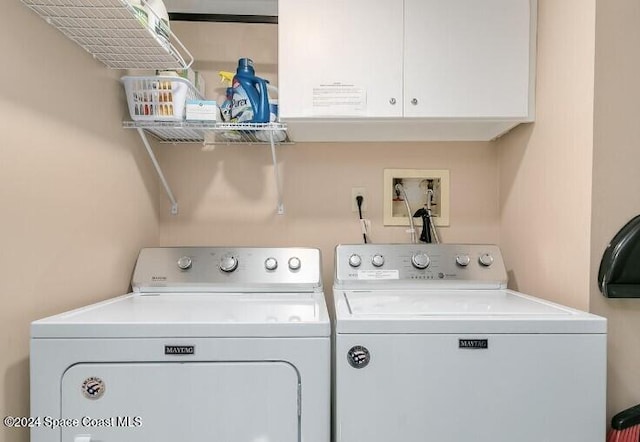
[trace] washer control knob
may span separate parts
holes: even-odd
[[[479,257],[479,263],[483,266],[488,267],[492,265],[494,261],[494,259],[490,254],[486,253]]]
[[[383,256],[379,254],[377,254],[373,256],[371,261],[374,266],[377,267],[382,267],[384,264],[385,260]]]
[[[272,271],[276,269],[278,265],[276,258],[272,257],[270,257],[266,259],[264,263],[266,271],[267,270]]]
[[[464,267],[468,266],[470,263],[470,257],[467,255],[457,255],[456,258],[456,262],[458,266]]]
[[[357,254],[351,254],[348,260],[350,266],[356,268],[360,266],[362,262],[362,261],[361,257]]]
[[[301,262],[299,258],[297,257],[291,257],[288,261],[288,265],[290,270],[299,270],[301,267]]]
[[[236,270],[238,266],[238,259],[233,256],[228,256],[221,259],[219,266],[220,270],[221,270],[228,273],[232,272]]]
[[[192,261],[191,257],[187,256],[181,256],[177,262],[178,267],[182,270],[188,270],[192,265]]]
[[[426,269],[430,264],[430,260],[429,256],[425,253],[417,253],[412,256],[411,261],[413,266],[418,269]]]

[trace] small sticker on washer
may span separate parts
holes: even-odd
[[[88,377],[83,383],[81,389],[84,396],[88,399],[93,399],[93,400],[101,398],[104,394],[105,390],[105,386],[104,381],[97,377]]]
[[[357,274],[358,280],[395,280],[399,279],[399,270],[359,270]]]

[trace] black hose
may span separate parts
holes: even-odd
[[[419,208],[412,217],[418,217],[422,218],[422,229],[420,237],[420,241],[427,243],[432,243],[433,239],[431,233],[431,220],[428,211],[423,208]]]
[[[363,218],[362,211],[363,197],[362,195],[358,195],[357,197],[356,195],[356,200],[358,208],[359,214],[359,218],[362,222]],[[363,239],[365,244],[367,244],[368,243],[366,233],[363,232]]]

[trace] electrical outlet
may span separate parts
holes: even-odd
[[[353,187],[351,190],[351,202],[352,212],[358,212],[358,207],[356,199],[357,196],[363,196],[362,213],[366,212],[368,207],[368,199],[366,191],[366,188],[362,187]]]
[[[409,220],[404,196],[405,192],[413,216],[421,208],[427,208],[427,199],[430,198],[430,203],[434,224],[438,226],[449,226],[449,170],[384,169],[384,225],[409,226]],[[404,193],[397,187],[398,183],[402,186]]]

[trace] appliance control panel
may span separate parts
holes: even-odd
[[[132,288],[137,292],[180,291],[251,291],[262,292],[277,291],[284,292],[313,291],[322,287],[321,278],[321,258],[319,249],[305,248],[261,248],[239,247],[167,247],[142,249],[139,255],[132,280]]]
[[[459,288],[505,288],[507,281],[507,274],[500,250],[496,245],[458,244],[361,244],[357,245],[340,245],[336,247],[335,273],[335,285],[347,285],[351,287],[387,284],[392,286],[397,283],[406,286],[426,287],[430,286]]]

